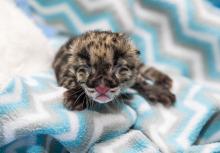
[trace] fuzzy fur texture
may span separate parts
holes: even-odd
[[[59,85],[68,89],[64,96],[64,102],[66,107],[72,110],[80,110],[84,109],[95,102],[102,103],[113,102],[121,97],[121,94],[124,89],[131,88],[136,90],[144,97],[152,101],[159,101],[166,105],[172,104],[175,100],[175,95],[170,92],[172,85],[172,80],[165,74],[151,67],[146,67],[139,59],[139,51],[132,43],[124,33],[116,33],[108,31],[90,31],[79,36],[72,38],[65,44],[61,47],[54,60],[53,65]],[[104,94],[99,92],[99,88],[108,90]],[[150,80],[154,82],[152,86],[145,81]]]

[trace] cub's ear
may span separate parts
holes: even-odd
[[[129,38],[129,34],[124,32],[116,32],[116,35],[120,37],[122,37],[128,39]]]
[[[118,35],[121,36],[125,36],[126,34],[127,33],[119,32],[118,31]]]
[[[142,53],[138,50],[135,50],[136,54],[139,55]]]

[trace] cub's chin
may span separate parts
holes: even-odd
[[[100,95],[98,96],[93,98],[93,100],[99,103],[107,103],[113,100],[113,99],[109,97],[106,95]]]

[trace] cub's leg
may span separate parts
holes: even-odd
[[[158,70],[152,67],[147,67],[146,65],[142,64],[140,64],[139,69],[139,71],[138,69],[140,75],[144,77],[145,79],[153,81],[155,85],[161,86],[165,88],[170,90],[172,87],[172,80],[169,76]]]
[[[168,88],[164,87],[160,84],[155,84],[151,85],[146,82],[146,79],[140,76],[139,78],[138,76],[136,83],[131,87],[134,89],[142,96],[146,99],[151,101],[152,102],[159,102],[166,106],[172,105],[175,102],[176,98],[174,94],[172,93],[171,92]]]

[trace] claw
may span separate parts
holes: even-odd
[[[172,105],[176,100],[176,98],[174,94],[172,93],[167,89],[165,89],[161,87],[157,88],[156,88],[149,93],[148,92],[147,99],[148,99],[153,102],[157,101],[158,102],[162,103],[164,106],[168,106],[167,107]]]
[[[154,102],[157,101],[157,97],[155,95],[151,94],[148,96],[148,97],[150,101]]]

